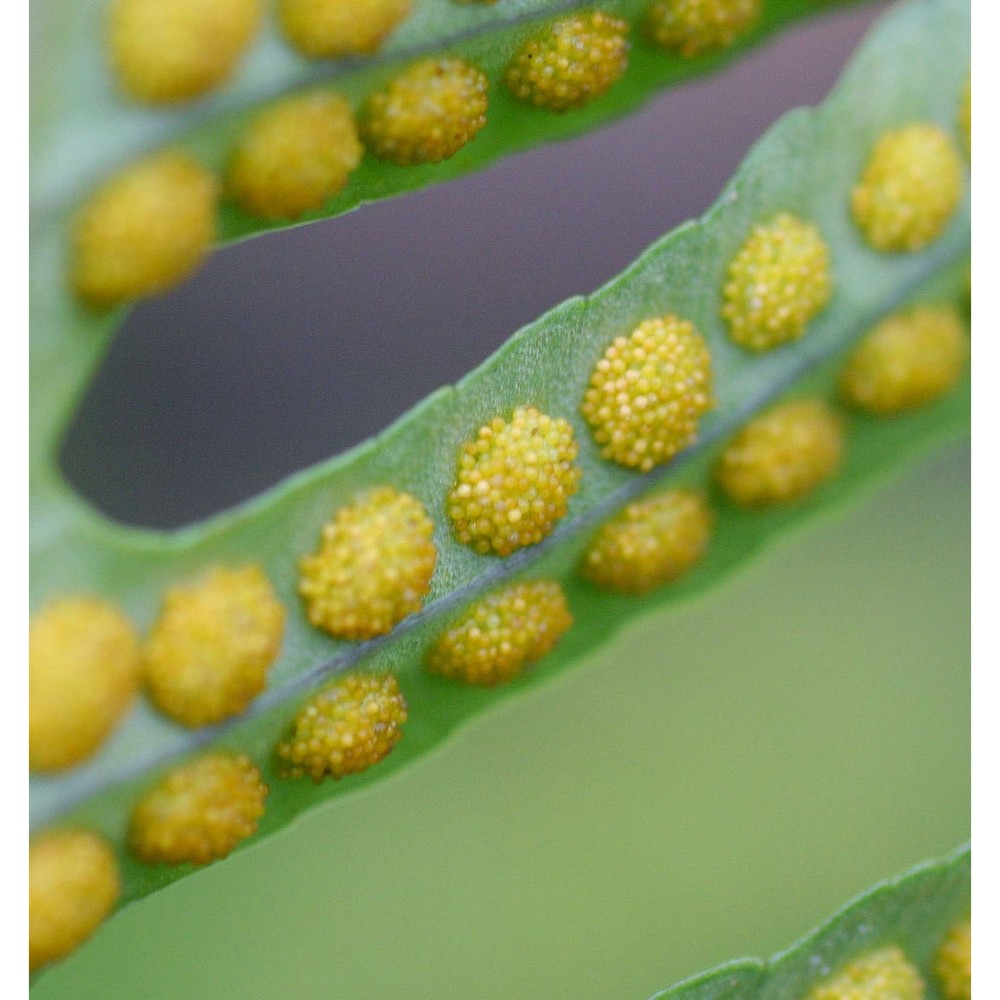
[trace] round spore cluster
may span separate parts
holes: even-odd
[[[741,506],[759,506],[792,501],[805,497],[836,472],[840,465],[843,451],[843,430],[841,418],[824,401],[817,399],[796,399],[775,406],[753,419],[736,434],[723,451],[715,467],[716,480],[730,499]]]
[[[621,512],[602,526],[584,553],[580,567],[581,574],[591,582],[605,589],[626,593],[641,594],[679,578],[700,561],[704,555],[711,534],[712,514],[702,493],[686,489],[676,489],[628,504]]]
[[[119,898],[121,887],[117,862],[111,849],[103,839],[88,830],[60,829],[46,832],[33,839],[29,851],[29,966],[32,971],[69,953],[86,940],[113,910]]]
[[[723,290],[724,303],[720,312],[728,325],[732,341],[751,351],[766,351],[802,337],[809,322],[827,305],[832,289],[829,249],[818,228],[787,213],[781,213],[769,222],[757,226],[730,264]]]
[[[78,297],[91,307],[102,308],[169,288],[194,271],[208,252],[216,235],[217,179],[185,152],[166,150],[130,165],[113,176],[85,202],[76,218],[73,231],[72,279]]]
[[[307,56],[321,58],[367,54],[377,50],[396,26],[409,14],[412,5],[411,0],[279,0],[278,8],[281,25],[286,37],[294,47]]]
[[[259,771],[246,755],[212,751],[172,770],[138,802],[131,815],[129,830],[129,845],[135,857],[148,864],[164,863],[174,865],[184,863],[202,865],[227,856],[237,844],[256,832],[258,821],[263,814],[267,790]]]
[[[169,590],[143,648],[144,673],[152,700],[164,713],[187,726],[202,726],[242,713],[265,687],[268,671],[280,650],[285,618],[284,610],[262,568],[252,565],[235,569],[216,567],[196,582]]]
[[[228,191],[245,211],[260,218],[294,220],[309,211],[321,208],[325,201],[343,190],[351,173],[360,163],[363,153],[350,105],[338,94],[323,89],[286,99],[260,113],[241,137],[230,162],[226,179]]]
[[[889,252],[914,252],[926,247],[941,235],[957,208],[963,189],[963,164],[953,139],[939,126],[928,123],[915,123],[883,134],[876,144],[858,183],[852,191],[852,207],[854,219],[871,246],[877,250]]]
[[[599,11],[575,15],[555,22],[544,33],[529,40],[514,54],[505,72],[504,81],[513,96],[536,106],[559,112],[582,106],[607,92],[626,70],[628,57],[627,22]]]
[[[362,132],[366,145],[374,155],[400,165],[435,163],[450,157],[475,137],[486,123],[488,80],[478,69],[461,59],[424,59],[391,80],[386,87],[369,97],[362,121]]]
[[[444,632],[427,654],[428,672],[473,685],[491,686],[509,681],[521,673],[525,666],[538,660],[549,652],[573,622],[561,586],[555,581],[537,580],[513,584],[487,596],[472,606],[463,617]]]
[[[228,78],[258,31],[262,19],[263,5],[259,0],[115,0],[111,5],[109,33],[111,60],[122,88],[132,97],[140,101],[156,104],[177,102],[190,99],[212,90]]]
[[[898,947],[887,947],[867,954],[850,963],[842,970],[813,989],[807,996],[806,1000],[924,1000],[925,986],[919,972]]]
[[[711,408],[711,359],[706,343],[691,323],[671,315],[643,321],[628,337],[615,338],[595,367],[581,409],[601,449],[602,457],[645,472],[666,462],[695,440],[700,417]]]
[[[323,529],[317,552],[302,559],[299,592],[304,599],[310,623],[341,639],[366,639],[389,632],[400,620],[420,609],[429,589],[438,554],[432,539],[434,526],[418,499],[388,487],[379,487],[362,494],[352,503],[339,509]]]
[[[305,704],[296,715],[291,736],[279,745],[277,753],[290,777],[308,775],[317,783],[326,776],[337,779],[366,770],[386,757],[402,736],[402,727],[407,719],[407,705],[394,676],[390,674],[350,674],[338,679]]]
[[[553,418],[533,407],[518,407],[508,421],[499,416],[480,428],[475,438],[465,444],[459,458],[456,484],[449,495],[447,508],[457,540],[483,554],[509,555],[521,547],[537,543],[548,536],[567,510],[569,499],[578,490],[581,473],[576,464],[577,446],[571,425],[563,418]]]
[[[923,406],[943,396],[958,382],[968,354],[968,344],[964,326],[955,308],[947,306],[921,305],[892,314],[880,322],[851,353],[841,374],[840,386],[846,400],[858,408],[874,414],[894,414]]]
[[[760,15],[762,0],[654,0],[648,10],[646,24],[649,35],[656,44],[664,48],[678,51],[685,57],[694,57],[704,52],[726,48],[753,26]]]
[[[114,604],[90,596],[59,599],[41,610],[32,620],[29,632],[29,766],[34,771],[56,771],[78,764],[92,756],[120,721],[132,703],[140,684],[139,640],[134,627]]]

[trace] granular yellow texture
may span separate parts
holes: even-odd
[[[935,957],[934,972],[946,1000],[971,1000],[972,958],[971,923],[964,921],[954,927],[946,937]]]
[[[111,178],[85,202],[74,223],[72,277],[75,292],[89,307],[104,308],[125,300],[162,291],[180,282],[200,264],[215,239],[218,183],[211,173],[182,151],[166,150],[132,165]]]
[[[871,953],[849,964],[840,973],[814,988],[805,1000],[924,1000],[925,986],[917,970],[898,947],[888,947]]]
[[[963,323],[953,307],[921,305],[889,316],[876,326],[852,352],[841,375],[840,384],[843,395],[852,404],[873,414],[891,414],[923,406],[947,393],[956,383],[962,371],[967,354],[967,341]]]
[[[967,155],[971,155],[971,138],[972,116],[971,93],[971,75],[967,77],[960,101],[958,115],[958,125],[964,148]]]
[[[852,210],[855,221],[872,247],[881,251],[917,251],[926,247],[940,236],[954,213],[961,198],[963,185],[963,167],[960,155],[952,138],[935,124],[916,123],[883,134],[876,144],[858,183],[852,191]]]
[[[711,408],[711,358],[705,342],[691,323],[670,315],[642,322],[630,336],[616,338],[595,366],[581,409],[601,449],[601,456],[642,472],[664,463],[695,440],[700,417]]]
[[[152,103],[167,103],[187,100],[209,91],[228,78],[259,28],[262,12],[262,0],[113,0],[110,12],[110,43],[112,63],[123,89],[136,100]]]
[[[86,940],[113,910],[120,894],[120,879],[114,854],[104,840],[90,831],[65,829],[43,833],[31,841],[29,852],[29,964],[32,971],[65,956]]]
[[[29,764],[32,771],[52,771],[69,767],[90,757],[120,721],[131,704],[140,684],[139,640],[132,625],[113,604],[95,598],[81,597],[61,599],[47,606],[32,619],[29,636]]]
[[[832,286],[828,246],[817,228],[787,213],[781,213],[768,223],[757,226],[730,264],[723,291],[724,301],[721,313],[728,324],[733,342],[745,348],[756,351],[765,351],[802,337],[810,320],[824,308],[830,298]]]
[[[310,57],[330,57],[365,54],[376,51],[391,32],[410,12],[412,0],[280,0],[279,11],[281,24],[287,38],[295,48]]]
[[[562,588],[555,581],[540,580],[510,585],[487,596],[478,602],[457,622],[444,632],[428,653],[426,663],[429,672],[473,685],[490,686],[506,682],[520,674],[524,667],[547,654],[571,625],[572,620]]]
[[[143,647],[143,667],[150,695],[160,710],[188,727],[206,725],[242,713],[265,687],[269,668],[279,653],[286,614],[263,570],[253,564],[237,569],[213,568],[200,581],[168,590],[162,608]]]
[[[422,608],[438,556],[432,539],[434,527],[423,506],[414,496],[381,486],[362,494],[351,504],[338,510],[332,520],[324,526],[317,552],[301,560],[299,591],[305,601],[310,622],[340,639],[367,639],[389,632],[399,621]]]
[[[129,829],[129,846],[135,856],[144,863],[191,864],[202,865],[226,857],[237,844],[253,834],[263,813],[267,790],[259,771],[246,755],[213,751],[172,770],[139,801],[131,815]]]
[[[475,438],[464,445],[459,457],[456,483],[448,498],[447,508],[457,540],[481,552],[507,556],[519,548],[539,542],[548,535],[566,512],[569,498],[578,491],[581,472],[576,465],[577,447],[571,425],[563,418],[553,418],[530,406],[516,409],[509,421],[499,417],[480,428]]]
[[[650,6],[647,17],[647,28],[654,42],[662,47],[679,51],[684,57],[692,57],[708,51],[726,48],[750,29],[759,17],[763,0],[656,0]]]
[[[629,504],[615,517],[602,526],[583,555],[580,570],[583,576],[600,587],[625,593],[642,594],[678,578],[701,560],[707,547],[712,526],[712,514],[703,494],[691,490],[677,489]]]
[[[817,399],[799,399],[777,405],[749,422],[730,442],[718,460],[715,471],[717,481],[732,501],[744,506],[757,506],[796,500],[805,496],[834,474],[840,466],[843,449],[843,432],[841,418],[824,402]]]
[[[297,713],[291,737],[278,746],[278,755],[285,763],[288,775],[292,777],[308,775],[317,783],[327,775],[336,779],[363,771],[382,760],[402,737],[402,725],[407,721],[407,705],[392,674],[351,674],[340,678],[304,705]]]
[[[344,188],[351,173],[361,161],[363,152],[349,103],[338,94],[327,91],[315,91],[284,100],[259,114],[240,139],[229,165],[227,176],[227,189],[247,213],[266,219],[296,219],[306,212],[317,209]]]
[[[622,75],[627,67],[628,43],[626,39],[628,24],[621,19],[599,12],[574,15],[555,22],[542,35],[526,41],[515,53],[505,71],[504,82],[514,96],[533,105],[559,112],[582,106],[605,93]]]
[[[486,123],[488,80],[478,69],[458,59],[428,59],[415,64],[391,80],[386,87],[369,97],[362,121],[362,131],[366,145],[374,155],[401,165],[435,163],[450,157],[476,136]]]

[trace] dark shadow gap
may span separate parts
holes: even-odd
[[[365,208],[344,217],[247,242],[218,253],[183,287],[138,307],[112,345],[67,433],[60,458],[64,475],[83,496],[116,521],[166,529],[195,521],[258,493],[285,476],[375,435],[434,389],[457,380],[499,347],[515,330],[571,295],[590,292],[619,272],[653,240],[712,203],[752,143],[774,119],[792,106],[821,100],[882,4],[843,12],[794,30],[723,73],[666,94],[637,114],[594,134],[511,158],[475,176]]]

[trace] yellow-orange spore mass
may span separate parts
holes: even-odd
[[[580,410],[592,428],[603,457],[644,472],[664,463],[695,440],[700,417],[711,408],[711,358],[706,344],[692,323],[671,315],[644,321],[627,337],[619,337],[610,345],[595,367]]]
[[[876,144],[858,183],[852,191],[851,202],[854,219],[871,246],[880,251],[911,252],[923,249],[939,237],[952,217],[961,198],[963,186],[963,164],[953,139],[939,126],[928,123],[917,123],[884,133]]]
[[[507,556],[519,548],[536,543],[548,536],[567,510],[569,498],[578,490],[581,473],[576,464],[577,446],[571,425],[563,418],[553,418],[530,406],[516,409],[509,421],[499,416],[479,429],[477,436],[464,445],[458,461],[457,481],[448,498],[447,510],[457,539],[479,552]]]
[[[647,28],[654,42],[664,48],[676,50],[686,57],[692,57],[708,51],[726,48],[752,27],[759,17],[763,0],[656,0],[650,6],[647,16]]]
[[[411,495],[382,486],[362,494],[355,502],[338,510],[333,519],[324,526],[318,551],[301,560],[299,591],[305,601],[310,622],[340,639],[366,639],[389,632],[402,619],[420,609],[428,592],[438,553],[432,539],[434,526],[420,502]]]
[[[164,713],[190,727],[208,724],[242,713],[265,687],[268,670],[280,651],[285,612],[262,568],[252,565],[236,569],[213,568],[198,582],[170,589],[143,648],[144,671],[151,698]]]
[[[410,12],[412,0],[280,0],[279,9],[281,25],[288,40],[301,52],[310,57],[331,57],[364,54],[376,51],[392,31]]]
[[[72,280],[77,295],[90,307],[102,308],[167,289],[193,272],[208,252],[216,235],[217,182],[211,173],[182,151],[166,150],[132,165],[110,178],[84,204],[75,221],[72,237]]]
[[[956,383],[962,371],[968,351],[965,329],[957,311],[952,307],[922,305],[891,315],[878,324],[861,342],[849,357],[840,379],[842,393],[852,405],[874,414],[892,414],[923,406],[947,393]]]
[[[843,431],[841,419],[825,402],[817,399],[798,399],[777,405],[749,422],[729,443],[718,460],[715,470],[716,480],[732,501],[744,506],[759,506],[796,500],[806,496],[836,472],[840,465],[843,451]]]
[[[31,622],[29,637],[29,764],[33,771],[54,771],[78,764],[92,755],[120,721],[131,704],[140,684],[139,640],[132,625],[113,604],[89,596],[57,600],[38,613]]]
[[[259,771],[245,755],[213,751],[172,770],[139,801],[131,815],[129,829],[129,846],[135,857],[147,864],[164,863],[174,865],[184,863],[202,865],[227,856],[237,844],[253,834],[263,813],[267,790]]]
[[[946,937],[934,959],[934,972],[945,1000],[971,1000],[972,956],[971,925],[970,921],[963,921],[955,926]]]
[[[680,577],[701,560],[707,547],[711,531],[712,515],[704,496],[692,490],[677,489],[631,503],[601,528],[585,552],[579,569],[585,578],[606,589],[629,593],[642,594]]]
[[[766,351],[802,337],[809,323],[826,305],[831,295],[832,283],[828,246],[817,228],[787,213],[781,213],[768,223],[757,226],[730,264],[723,290],[724,302],[721,313],[728,324],[732,341],[752,351]]]
[[[362,126],[365,143],[374,155],[401,165],[435,163],[450,157],[476,136],[486,123],[488,81],[480,71],[461,59],[424,59],[391,80],[387,86],[370,97],[366,106]]]
[[[559,112],[582,106],[607,92],[627,69],[628,44],[627,40],[628,24],[621,19],[599,12],[570,16],[555,22],[541,35],[525,42],[513,56],[505,72],[504,82],[514,96],[536,106]]]
[[[870,953],[850,963],[839,973],[814,988],[805,1000],[924,1000],[925,986],[917,970],[898,947],[888,947]]]
[[[214,88],[228,78],[259,28],[262,12],[261,0],[113,0],[110,12],[110,42],[112,63],[124,91],[138,100],[151,103],[169,103],[193,98]]]
[[[228,168],[226,187],[242,208],[250,214],[267,219],[296,219],[306,212],[321,208],[326,200],[339,193],[347,183],[350,174],[360,163],[363,152],[350,106],[343,97],[329,91],[315,91],[284,100],[258,115],[240,139]]]
[[[573,622],[562,588],[554,581],[540,580],[514,584],[487,596],[478,602],[457,622],[444,632],[428,653],[426,662],[429,672],[473,685],[491,686],[506,682],[521,673],[525,666],[538,660],[549,652]]]
[[[291,737],[278,746],[278,755],[284,763],[290,777],[309,775],[316,783],[328,776],[337,779],[363,771],[382,760],[402,737],[402,727],[407,719],[407,705],[394,676],[390,674],[352,674],[340,678],[309,701],[297,712]]]
[[[113,910],[120,895],[120,879],[116,860],[109,846],[96,834],[84,830],[64,829],[41,834],[32,840],[29,851],[29,964],[32,971],[65,956],[86,940]]]

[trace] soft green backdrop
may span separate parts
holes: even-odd
[[[141,902],[107,925],[92,943],[40,981],[35,1000],[186,1000],[384,998],[636,998],[722,959],[778,950],[870,883],[955,846],[968,836],[969,486],[967,447],[958,446],[920,464],[849,513],[783,542],[704,601],[644,619],[578,669],[476,721],[433,758],[362,795],[343,797],[260,846]]]

